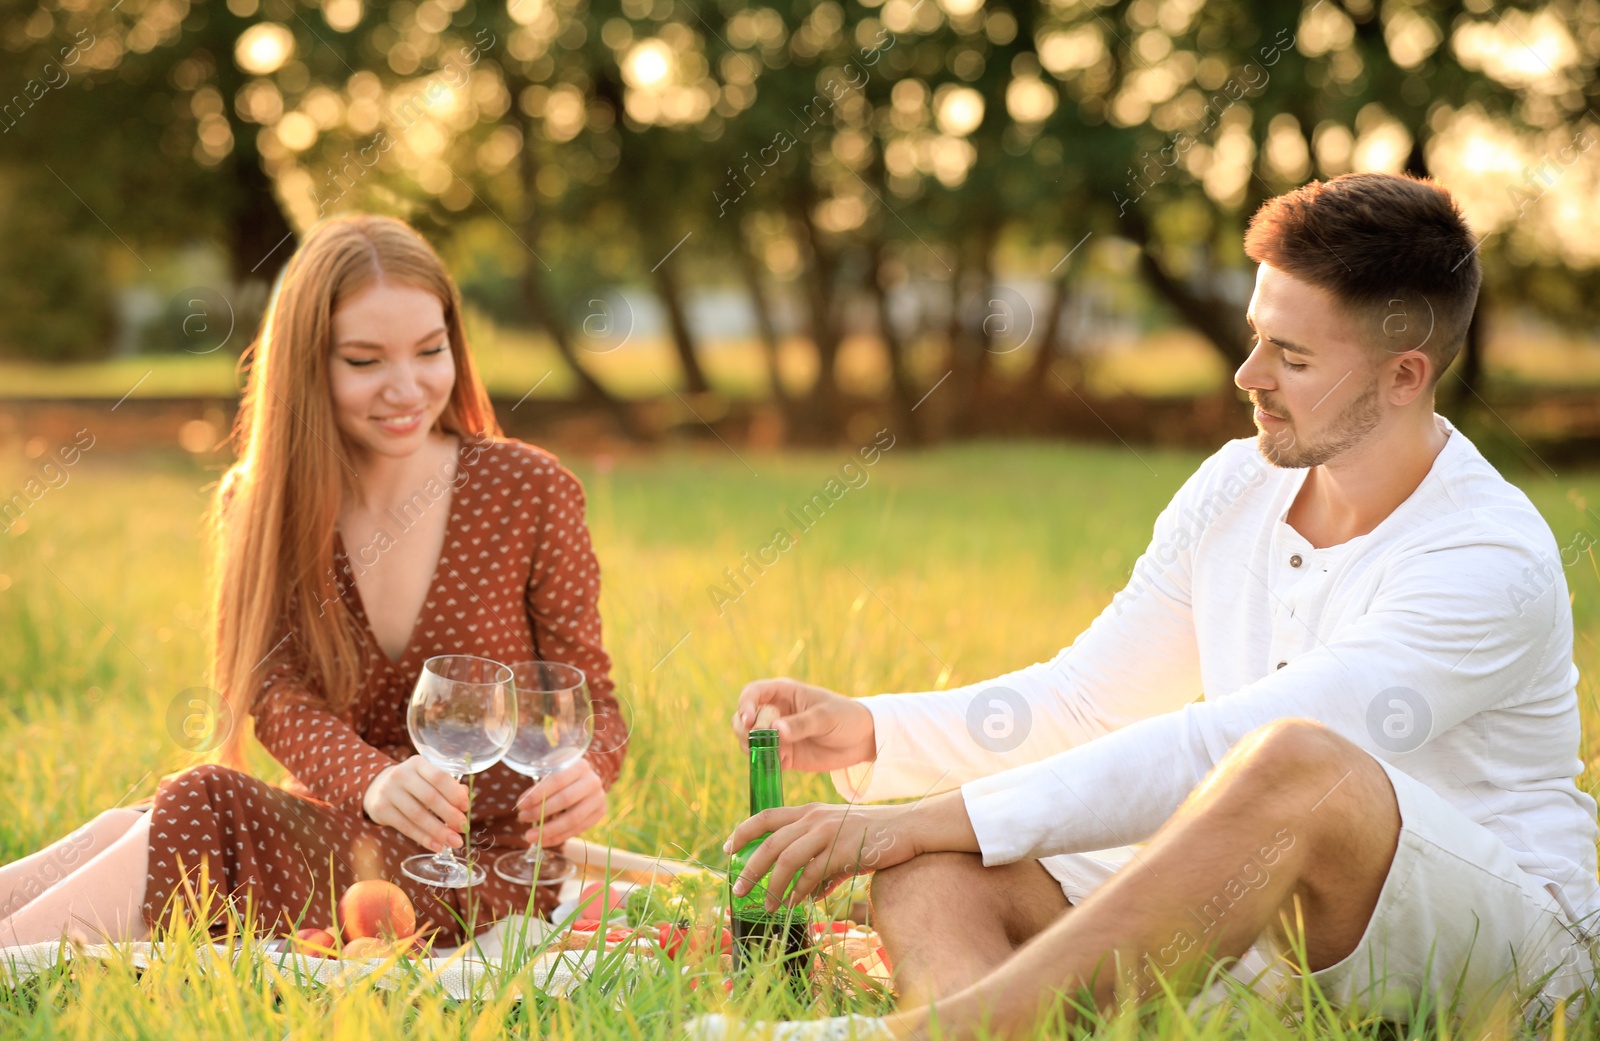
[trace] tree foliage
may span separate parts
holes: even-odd
[[[588,363],[629,335],[616,284],[647,286],[661,301],[680,368],[670,383],[690,395],[711,390],[689,305],[695,286],[736,285],[752,300],[774,387],[796,416],[826,428],[841,404],[836,362],[851,329],[874,326],[892,374],[886,400],[911,427],[913,405],[948,375],[952,393],[928,413],[957,431],[1017,394],[1045,399],[1075,379],[1077,354],[1062,316],[1091,273],[1132,251],[1145,299],[1204,334],[1230,365],[1243,359],[1248,270],[1238,247],[1246,218],[1267,197],[1314,177],[1367,168],[1436,173],[1440,164],[1478,191],[1490,301],[1512,292],[1569,318],[1579,316],[1597,257],[1540,229],[1594,177],[1592,119],[1600,29],[1597,0],[1492,6],[1485,0],[1151,0],[1026,4],[997,0],[796,0],[765,7],[715,0],[325,0],[75,0],[57,7],[5,11],[0,161],[22,195],[49,199],[63,226],[26,232],[75,243],[41,279],[40,301],[55,299],[85,245],[157,249],[204,236],[227,244],[237,280],[268,277],[292,247],[283,238],[328,214],[355,207],[404,213],[445,241],[466,231],[496,239],[516,274],[511,306],[548,332],[590,398],[615,403]],[[820,372],[812,387],[786,389],[778,365],[777,301],[791,300]],[[1545,174],[1478,153],[1562,149],[1574,156]],[[1018,292],[1019,276],[1043,281],[1045,294]]]

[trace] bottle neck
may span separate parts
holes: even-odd
[[[776,730],[756,730],[750,732],[749,784],[750,811],[752,815],[766,810],[783,806],[782,775]]]

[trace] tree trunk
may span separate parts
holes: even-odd
[[[291,228],[274,194],[271,179],[262,168],[258,154],[253,147],[247,148],[237,148],[229,160],[233,167],[237,196],[228,244],[234,286],[242,286],[251,280],[270,284],[296,248]],[[236,133],[248,133],[247,128],[236,128]]]
[[[1049,391],[1050,375],[1061,353],[1060,344],[1062,314],[1071,297],[1070,282],[1064,274],[1053,286],[1049,306],[1036,350],[1023,381],[1024,389],[1037,398],[1043,398]],[[1069,349],[1064,356],[1073,370],[1065,378],[1069,385],[1081,382],[1081,364],[1075,351]]]
[[[1480,286],[1479,298],[1465,335],[1460,366],[1457,370],[1461,386],[1455,396],[1458,403],[1470,405],[1476,403],[1481,393],[1485,331],[1485,295]]]
[[[1431,172],[1426,157],[1426,148],[1428,141],[1425,126],[1421,128],[1414,127],[1408,128],[1412,132],[1413,144],[1405,166],[1404,172],[1414,177],[1423,178],[1431,177]]]
[[[670,258],[658,264],[652,274],[656,289],[666,310],[672,339],[682,371],[686,390],[691,393],[702,394],[709,392],[711,388],[698,359],[697,347],[688,323],[682,288]]]
[[[979,231],[974,237],[976,279],[980,295],[976,312],[978,325],[968,329],[969,351],[969,369],[965,392],[960,410],[959,427],[964,435],[974,432],[993,365],[993,330],[998,316],[991,311],[997,304],[1004,307],[995,290],[996,285],[994,260],[999,240],[1000,221],[998,215],[991,214],[980,217]]]
[[[922,443],[926,440],[917,424],[914,410],[919,401],[914,377],[909,368],[905,339],[893,320],[890,304],[888,277],[889,245],[883,231],[887,214],[879,214],[868,245],[868,262],[864,277],[874,301],[880,336],[884,346],[891,382],[891,395],[901,426],[911,443]],[[869,189],[880,202],[889,195],[885,179],[885,166],[881,148],[875,148],[866,175]]]
[[[811,216],[812,191],[808,184],[791,203],[792,217],[808,250],[809,260],[805,273],[809,327],[818,361],[817,379],[808,398],[813,420],[821,430],[830,431],[836,426],[840,395],[836,367],[840,343],[834,307],[834,296],[837,262],[822,242]]]
[[[1232,302],[1201,294],[1180,282],[1167,273],[1156,256],[1148,225],[1137,209],[1130,208],[1126,214],[1127,225],[1140,249],[1140,271],[1148,285],[1176,311],[1184,321],[1208,338],[1230,367],[1235,368],[1243,364],[1247,357],[1248,327],[1243,319],[1243,310]]]
[[[578,398],[583,401],[602,404],[620,420],[625,419],[626,411],[621,402],[613,395],[586,369],[577,356],[569,331],[564,320],[552,305],[540,269],[540,263],[537,258],[530,256],[519,279],[531,321],[546,330],[564,362],[572,369],[579,381]],[[525,237],[531,233],[526,221],[522,229]],[[627,423],[631,434],[631,419]]]
[[[627,436],[636,438],[640,432],[627,405],[606,389],[579,359],[565,320],[552,303],[542,273],[545,265],[536,253],[541,231],[539,208],[536,201],[538,165],[537,151],[538,129],[525,115],[520,122],[525,141],[521,153],[521,167],[524,209],[520,222],[521,238],[529,253],[519,281],[530,318],[547,332],[560,356],[578,379],[578,400],[601,404],[613,417]]]
[[[880,334],[886,352],[891,379],[891,394],[899,421],[899,425],[911,443],[918,444],[923,442],[914,411],[917,404],[913,380],[908,368],[904,342],[893,320],[889,303],[886,267],[888,248],[880,233],[874,237],[867,281],[875,302]]]
[[[946,322],[944,366],[945,372],[960,373],[964,357],[964,342],[963,307],[964,289],[967,273],[967,257],[961,243],[955,242],[955,266],[951,273],[949,288],[949,311]]]
[[[769,301],[761,280],[762,263],[755,254],[741,229],[736,234],[735,239],[739,257],[738,268],[756,319],[757,328],[767,366],[772,396],[782,406],[786,406],[789,396],[782,379],[779,340]]]
[[[223,113],[235,142],[220,174],[231,179],[230,218],[227,243],[233,286],[238,290],[255,281],[269,288],[296,248],[291,226],[278,201],[272,179],[263,167],[256,137],[259,128],[241,118],[234,100],[248,79],[233,61],[222,61],[216,71],[216,86],[224,100]],[[231,50],[233,38],[223,26],[232,19],[214,20],[203,29],[197,44],[204,49],[220,45]]]

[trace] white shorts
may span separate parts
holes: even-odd
[[[1594,937],[1569,919],[1545,882],[1521,870],[1509,849],[1496,836],[1458,811],[1422,782],[1380,760],[1395,790],[1401,823],[1398,845],[1371,919],[1355,949],[1340,962],[1308,975],[1330,1004],[1360,1015],[1407,1022],[1420,1002],[1467,1016],[1486,1014],[1492,1001],[1512,987],[1528,1018],[1545,1013],[1563,998],[1575,1017],[1586,986],[1593,982]],[[1297,1007],[1303,980],[1293,958],[1264,936],[1227,971],[1255,993]],[[1058,881],[1070,902],[1077,903],[1138,853],[1133,847],[1041,858],[1040,865]],[[1224,896],[1190,921],[1192,942],[1168,948],[1175,963],[1178,950],[1197,947],[1208,920],[1225,911],[1229,902]],[[1218,984],[1202,995],[1201,1004],[1222,999],[1228,987]],[[1243,885],[1257,880],[1247,871],[1239,877]]]

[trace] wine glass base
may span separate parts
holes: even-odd
[[[494,865],[497,876],[505,880],[523,885],[557,885],[575,876],[576,870],[572,862],[557,854],[543,852],[531,859],[522,852],[509,852],[497,858]]]
[[[487,873],[479,866],[456,861],[441,863],[433,855],[423,854],[405,859],[401,865],[403,873],[408,877],[425,884],[443,888],[464,888],[481,884],[487,880]]]

